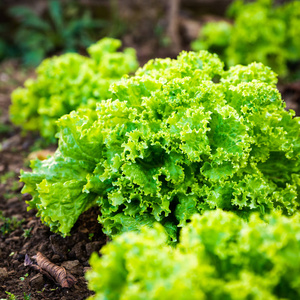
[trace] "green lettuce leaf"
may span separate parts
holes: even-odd
[[[293,70],[289,69],[289,63],[294,63],[300,60],[300,46],[298,29],[300,25],[300,3],[296,0],[283,2],[279,4],[273,0],[257,0],[253,1],[237,0],[232,3],[227,12],[232,21],[214,21],[208,22],[201,28],[198,38],[192,42],[191,47],[194,51],[205,50],[218,54],[224,61],[228,67],[238,64],[245,65],[254,62],[260,62],[270,67],[282,77],[292,74]]]
[[[189,222],[192,214],[219,208],[232,211],[246,219],[255,211],[263,215],[278,209],[289,216],[299,210],[300,123],[293,113],[285,110],[280,94],[276,88],[276,76],[269,68],[257,63],[246,66],[235,66],[224,72],[223,64],[218,57],[205,51],[199,52],[182,52],[177,59],[159,59],[149,62],[131,78],[124,78],[110,87],[113,97],[108,100],[98,102],[96,111],[83,110],[66,115],[59,120],[59,153],[52,159],[63,169],[58,172],[56,183],[64,182],[63,171],[75,169],[82,175],[78,181],[78,201],[88,207],[92,200],[84,201],[86,194],[94,195],[101,212],[99,219],[104,231],[111,236],[129,230],[137,230],[143,224],[150,225],[157,221],[164,225],[172,241],[177,241],[179,228]],[[39,164],[32,173],[24,173],[21,178],[34,192],[34,203],[45,197],[42,187],[37,188],[47,177],[42,165],[52,164],[46,161]],[[56,200],[54,189],[47,185],[48,192],[53,198],[52,202],[64,204],[59,195]],[[44,215],[51,206],[50,199],[43,208]]]
[[[175,247],[166,244],[168,235],[160,224],[154,224],[153,228],[143,227],[140,233],[132,232],[126,232],[116,238],[101,249],[101,258],[95,252],[90,259],[92,269],[85,274],[89,282],[89,288],[96,294],[88,299],[124,300],[129,299],[173,299],[177,300],[192,299],[257,299],[296,299],[300,297],[300,277],[299,273],[300,263],[300,216],[299,212],[292,217],[286,217],[274,212],[261,219],[257,213],[252,214],[248,222],[239,217],[235,213],[217,210],[205,212],[202,216],[195,214],[191,219],[191,223],[184,226],[181,232],[180,241]]]
[[[56,122],[60,117],[74,110],[81,108],[95,108],[97,102],[111,98],[112,94],[109,90],[110,84],[121,79],[123,75],[129,74],[137,69],[138,65],[134,49],[127,48],[122,52],[116,52],[121,45],[121,41],[109,38],[104,38],[87,49],[91,57],[90,58],[74,53],[68,53],[56,57],[45,59],[37,69],[37,76],[36,80],[30,79],[25,82],[25,87],[16,89],[12,94],[12,104],[10,108],[10,118],[14,124],[22,126],[23,130],[38,131],[49,142],[54,142],[58,128]]]

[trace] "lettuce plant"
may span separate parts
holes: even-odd
[[[225,22],[208,22],[201,31],[197,40],[192,43],[192,49],[195,50],[205,49],[218,54],[223,58],[228,66],[232,66],[238,64],[248,64],[254,61],[261,62],[269,66],[275,71],[284,77],[288,73],[287,62],[295,62],[300,60],[300,41],[299,37],[300,17],[300,1],[293,1],[280,5],[275,5],[273,0],[258,0],[249,2],[241,0],[236,0],[229,9],[228,13],[234,20],[233,24]]]
[[[55,141],[55,134],[57,131],[56,120],[63,115],[68,113],[75,109],[89,107],[95,107],[95,102],[111,98],[112,94],[108,89],[111,83],[117,81],[124,75],[135,71],[138,66],[136,58],[135,50],[130,48],[124,50],[124,52],[116,52],[121,45],[119,40],[108,38],[104,38],[97,43],[89,47],[88,51],[90,58],[74,53],[64,54],[60,56],[46,59],[42,63],[37,69],[37,79],[28,79],[25,83],[25,88],[18,88],[12,94],[12,104],[10,108],[10,113],[12,122],[23,127],[24,130],[40,131],[40,134],[46,139],[51,142]]]
[[[300,217],[299,213],[290,218],[274,213],[265,217],[265,222],[261,220],[258,214],[252,214],[248,223],[231,212],[217,210],[206,212],[201,216],[197,214],[192,217],[192,222],[182,229],[180,243],[173,247],[166,245],[167,237],[162,226],[158,224],[151,229],[144,227],[140,233],[128,232],[117,237],[110,243],[104,246],[101,251],[103,256],[99,258],[97,254],[93,254],[90,261],[92,268],[86,275],[89,282],[89,287],[96,294],[89,299],[97,300],[104,299],[110,300],[141,299],[172,299],[176,300],[193,299],[234,299],[238,300],[255,299],[299,299],[300,295]]]
[[[23,172],[20,179],[26,184],[23,191],[32,194],[33,198],[29,203],[29,208],[38,208],[38,214],[53,231],[67,235],[80,214],[89,207],[98,205],[101,213],[99,219],[106,234],[113,236],[125,231],[138,229],[140,225],[152,225],[156,220],[163,225],[172,239],[176,240],[179,227],[183,227],[193,214],[217,208],[234,211],[246,219],[253,210],[264,214],[278,209],[286,214],[292,214],[299,208],[300,166],[300,118],[294,118],[294,112],[284,110],[285,105],[275,85],[277,81],[275,73],[260,63],[253,63],[248,66],[235,66],[224,72],[223,64],[218,57],[205,51],[200,52],[182,52],[177,59],[158,59],[150,61],[131,78],[124,78],[110,87],[114,99],[99,102],[97,110],[80,110],[64,116],[58,121],[59,133],[59,148],[53,157],[43,161],[32,161],[32,172]]]
[[[201,29],[198,39],[194,40],[191,44],[191,48],[196,51],[201,50],[209,50],[210,52],[218,54],[220,58],[226,61],[225,50],[228,47],[233,26],[232,24],[226,21],[216,21],[214,22],[207,22]]]

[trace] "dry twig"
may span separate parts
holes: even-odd
[[[179,18],[180,0],[169,0],[169,5],[168,24],[167,33],[171,40],[172,46],[172,50],[176,56],[179,52],[181,47],[180,45],[179,26]]]
[[[32,261],[31,260],[27,254],[26,253],[24,264],[25,266],[29,266],[38,271],[42,274],[46,276],[50,279],[56,282],[62,287],[69,288],[73,286],[77,281],[74,276],[67,272],[65,268],[56,265],[47,259],[42,253],[38,252],[37,251],[37,255],[32,258],[36,260],[36,264]]]

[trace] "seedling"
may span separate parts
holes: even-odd
[[[24,221],[25,220],[18,220],[17,218],[13,217],[12,218],[6,217],[3,216],[3,212],[1,210],[0,213],[0,232],[4,235],[8,234],[20,227]]]
[[[31,294],[29,294],[27,295],[24,291],[23,298],[25,300],[30,300],[31,298]]]
[[[5,291],[7,292],[5,292],[8,296],[7,300],[18,300],[18,298],[12,293]]]
[[[26,277],[27,278],[28,277],[28,273],[27,272],[24,276],[19,278],[21,281],[24,281]]]
[[[23,235],[25,239],[31,237],[31,232],[32,228],[28,228],[30,229],[24,229],[24,231]]]

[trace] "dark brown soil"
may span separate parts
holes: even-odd
[[[299,80],[294,82],[285,84],[281,84],[278,86],[280,93],[281,91],[282,96],[286,103],[286,107],[287,109],[291,109],[295,111],[297,116],[300,116],[300,82]]]
[[[39,219],[35,217],[35,211],[26,212],[26,206],[24,201],[29,195],[23,195],[21,200],[16,197],[10,199],[5,203],[1,203],[0,208],[5,214],[22,222],[22,224],[12,232],[0,238],[0,298],[6,298],[6,290],[22,299],[24,292],[31,295],[31,300],[36,299],[85,299],[92,294],[87,288],[84,273],[89,266],[88,260],[92,252],[97,251],[107,242],[107,237],[101,232],[101,227],[97,221],[97,213],[96,209],[91,209],[82,215],[71,232],[71,236],[64,238],[56,234],[51,233],[49,229],[42,224]],[[24,266],[25,253],[31,256],[35,255],[37,251],[41,252],[55,264],[64,266],[77,280],[76,285],[70,289],[62,288],[55,283],[36,271]],[[23,235],[30,229],[29,238]]]

